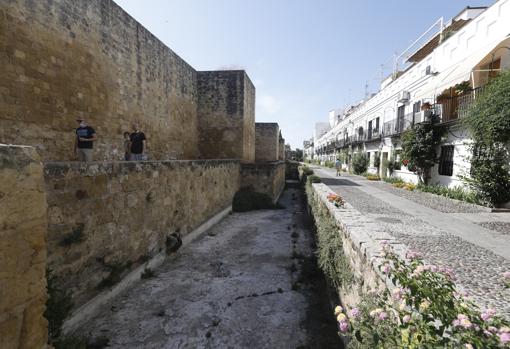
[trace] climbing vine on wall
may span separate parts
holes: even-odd
[[[510,72],[505,72],[487,85],[484,92],[478,97],[470,110],[464,122],[468,129],[474,141],[472,148],[471,170],[470,177],[465,178],[468,184],[488,203],[494,206],[510,201],[510,159],[509,154],[510,132]]]

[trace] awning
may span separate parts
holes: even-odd
[[[510,38],[506,37],[505,39],[495,43],[493,42],[485,45],[477,51],[459,62],[447,67],[432,79],[424,86],[423,90],[416,94],[417,97],[423,99],[430,99],[440,94],[445,90],[459,83],[472,80],[472,72],[481,66],[491,63],[492,53],[495,52],[500,55],[504,53],[504,51],[498,49],[510,45]]]

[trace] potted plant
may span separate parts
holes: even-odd
[[[430,102],[426,102],[421,105],[421,110],[423,111],[430,110],[432,108],[432,104]]]

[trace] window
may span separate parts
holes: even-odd
[[[375,131],[378,132],[379,130],[379,122],[380,118],[378,117],[377,116],[375,123]]]
[[[448,145],[446,146],[442,146],[438,171],[440,175],[451,176],[452,176],[453,172],[453,164],[454,146],[452,145]]]

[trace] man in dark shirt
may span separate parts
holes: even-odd
[[[93,152],[93,142],[97,139],[95,130],[91,127],[82,119],[75,120],[79,123],[79,127],[75,131],[76,134],[74,148],[74,154],[78,161],[82,161],[87,162],[94,161],[92,156]]]
[[[144,154],[146,150],[146,138],[144,133],[140,131],[138,123],[134,123],[133,128],[134,132],[130,136],[131,145],[130,152],[130,161],[140,161],[144,160]]]

